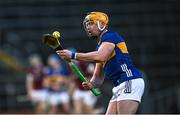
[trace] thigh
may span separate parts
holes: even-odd
[[[113,102],[109,102],[109,103],[106,113],[107,115],[110,114],[117,114],[117,102],[115,101]]]
[[[85,105],[90,106],[88,107],[92,107],[96,104],[97,98],[97,97],[93,95],[90,91],[84,91],[84,95],[83,96],[84,100],[83,100]]]
[[[140,103],[134,100],[120,100],[122,101],[118,101],[117,104],[117,108],[118,114],[135,114],[138,108],[139,104]]]

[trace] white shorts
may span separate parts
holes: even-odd
[[[50,103],[49,104],[53,106],[57,106],[58,104],[62,104],[69,103],[70,99],[70,98],[67,92],[49,92],[46,97],[46,102]]]
[[[72,98],[74,99],[72,100],[82,100],[83,102],[84,103],[89,106],[93,107],[95,104],[97,100],[97,97],[93,95],[90,91],[85,91],[77,89],[76,89],[73,94]]]
[[[141,98],[144,92],[144,86],[145,88],[144,80],[141,78],[136,78],[138,79],[134,79],[127,81],[126,81],[117,86],[112,89],[113,95],[110,101],[111,102],[119,101],[124,100],[134,100],[140,102],[141,102]]]
[[[38,102],[44,102],[46,97],[46,90],[42,89],[40,90],[33,90],[30,94],[30,100],[35,103]]]

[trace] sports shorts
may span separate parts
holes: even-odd
[[[110,101],[111,102],[119,101],[124,100],[134,100],[138,102],[141,102],[142,94],[143,96],[145,84],[143,79],[141,78],[136,78],[138,79],[134,79],[126,81],[117,86],[112,89],[113,95]]]

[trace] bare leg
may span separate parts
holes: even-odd
[[[82,100],[74,100],[74,104],[73,102],[75,110],[75,114],[82,114],[82,108],[84,108],[82,104]]]
[[[84,103],[83,105],[84,109],[83,110],[83,114],[92,114],[93,112],[93,107],[88,105]]]
[[[47,113],[52,114],[57,114],[58,113],[57,110],[58,112],[58,107],[56,106],[52,106],[49,112]]]
[[[117,114],[118,113],[117,110],[117,102],[109,102],[108,109],[107,107],[106,115],[111,114]]]
[[[70,109],[69,105],[70,107],[69,103],[64,103],[63,105],[63,109],[66,114],[69,113],[69,109],[70,111],[69,107]]]
[[[118,101],[117,104],[117,108],[118,114],[135,114],[138,108],[139,104],[137,101],[131,100],[121,100],[123,101]]]
[[[46,104],[43,102],[38,102],[35,106],[35,113],[37,114],[41,114],[45,113]]]

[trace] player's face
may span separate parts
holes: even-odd
[[[101,31],[98,29],[97,25],[92,22],[94,21],[88,21],[85,23],[86,25],[85,24],[89,37],[94,38],[98,38],[98,36],[99,36]]]
[[[42,63],[40,59],[36,58],[32,58],[30,61],[31,66],[36,67],[41,67]]]

